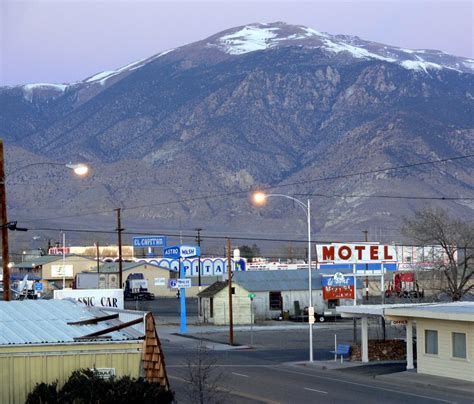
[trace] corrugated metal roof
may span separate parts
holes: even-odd
[[[0,345],[51,344],[75,342],[74,338],[79,337],[108,328],[121,323],[118,319],[99,322],[95,324],[85,325],[70,325],[66,323],[90,319],[108,314],[104,311],[96,308],[88,308],[69,300],[26,300],[24,301],[0,301]],[[112,341],[136,340],[142,338],[144,335],[129,327],[118,331],[109,332],[105,335],[110,336]]]
[[[170,269],[151,263],[147,262],[122,262],[122,265],[123,271],[127,271],[132,269],[138,267],[145,265],[150,266],[155,268],[159,268],[164,269],[170,271]],[[119,263],[117,262],[105,262],[107,263],[103,263],[100,267],[100,272],[118,272],[119,270]]]
[[[62,260],[63,259],[62,255],[46,255],[44,256],[40,256],[30,260],[21,262],[14,265],[13,264],[13,268],[34,268],[34,267],[46,264],[53,262]],[[75,254],[66,254],[66,259],[70,261],[70,259],[76,257],[86,259],[93,261],[94,260],[88,257],[82,256]]]
[[[308,290],[308,269],[302,269],[300,270],[282,270],[242,271],[238,271],[233,274],[233,281],[237,283],[250,292],[275,291]],[[340,269],[331,270],[331,269],[320,270],[312,269],[312,290],[318,290],[322,289],[322,284],[321,280],[323,275],[333,274],[337,272],[349,273],[352,271],[344,271]]]

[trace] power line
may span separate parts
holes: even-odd
[[[264,238],[254,237],[233,237],[231,233],[226,236],[213,236],[209,235],[201,236],[201,240],[220,240],[224,241],[229,238],[236,241],[252,241],[275,242],[302,243],[307,243],[307,240],[303,239]],[[93,233],[112,234],[116,234],[116,231],[111,230],[89,229],[81,229],[37,228],[33,228],[29,230],[42,231],[61,231],[73,233],[75,232],[80,233]],[[163,232],[158,232],[162,235],[168,237],[195,239],[197,235],[193,234],[174,234]],[[150,233],[151,232],[135,231],[123,231],[122,234],[133,235],[151,235],[155,236],[157,232]],[[341,241],[327,240],[312,240],[311,244],[325,244],[338,243]],[[425,245],[419,245],[410,243],[410,246],[417,247],[425,247]],[[360,243],[363,241],[346,241],[343,243]],[[407,244],[394,244],[402,246]],[[471,248],[469,245],[467,248]]]
[[[307,193],[298,193],[297,196],[313,196],[331,198],[375,198],[398,199],[424,200],[445,200],[449,201],[462,200],[474,200],[474,197],[433,197],[413,196],[381,195],[338,195],[334,194],[332,195],[311,193],[305,194]]]
[[[263,191],[318,182],[348,178],[361,175],[375,174],[381,172],[394,171],[404,169],[453,161],[474,157],[474,154],[470,154],[442,159],[431,160],[424,162],[408,164],[358,172],[317,178],[277,185],[257,187]],[[221,193],[210,194],[202,196],[192,197],[170,201],[141,205],[122,207],[122,211],[129,210],[133,210],[182,203],[234,196],[236,195],[247,194],[258,188],[256,187],[249,187],[243,190]],[[64,216],[33,219],[22,221],[27,222],[34,222],[59,219],[71,218],[94,215],[96,214],[113,212],[115,209],[109,209],[98,211]]]

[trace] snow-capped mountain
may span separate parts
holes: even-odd
[[[301,47],[307,49],[319,49],[325,52],[358,59],[374,59],[397,64],[407,69],[428,74],[430,70],[450,69],[458,72],[469,73],[474,73],[474,59],[465,58],[451,55],[439,50],[420,49],[416,50],[401,48],[364,40],[356,36],[342,35],[333,35],[315,30],[304,26],[291,25],[281,22],[269,24],[257,23],[231,29],[215,35],[190,46],[203,46],[213,49],[217,49],[225,54],[237,56],[252,52],[261,51],[284,47]],[[56,98],[69,89],[74,89],[81,85],[89,87],[97,85],[104,86],[113,83],[159,58],[174,51],[188,51],[189,45],[178,49],[167,50],[149,58],[134,62],[117,69],[100,72],[84,80],[70,84],[55,84],[41,83],[22,86],[26,100],[31,101],[35,92],[48,91],[50,97]]]
[[[236,193],[259,185],[282,187],[285,193],[317,193],[316,231],[359,229],[375,224],[395,228],[400,225],[400,218],[421,206],[420,201],[361,198],[331,199],[331,195],[365,195],[474,196],[473,159],[458,160],[445,166],[427,166],[369,176],[344,178],[344,174],[474,153],[474,87],[473,60],[433,50],[409,50],[368,41],[355,37],[322,33],[306,27],[276,23],[248,25],[230,29],[207,38],[116,69],[100,72],[75,83],[57,85],[41,84],[0,88],[0,126],[11,154],[6,160],[18,165],[23,160],[48,159],[58,161],[87,161],[97,167],[89,181],[90,187],[79,192],[67,179],[57,182],[38,172],[37,182],[45,192],[32,198],[26,187],[10,187],[13,213],[53,209],[56,215],[92,210],[104,210],[119,203],[125,206],[143,206],[152,200],[159,208],[129,210],[130,219],[158,220],[171,226],[178,220],[207,227],[258,230],[263,218],[249,207],[246,195]],[[266,213],[275,231],[297,229],[300,224],[288,216],[286,206],[275,201],[276,209]],[[472,216],[474,207],[469,200],[440,202],[458,215]],[[207,200],[198,196],[227,193],[233,197]],[[340,180],[315,181],[340,175]]]
[[[438,50],[415,50],[400,48],[363,40],[356,36],[340,35],[331,35],[327,33],[320,32],[308,27],[290,25],[283,23],[275,23],[273,24],[253,24],[231,30],[210,38],[207,46],[216,47],[226,53],[233,55],[238,55],[256,51],[260,51],[285,46],[299,46],[309,48],[320,48],[327,52],[346,54],[351,57],[365,59],[376,59],[398,64],[408,69],[427,72],[427,70],[447,68],[462,72],[474,73],[474,60],[450,55]]]

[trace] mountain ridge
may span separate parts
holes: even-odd
[[[466,154],[474,152],[473,108],[474,76],[469,72],[433,67],[434,61],[453,64],[468,60],[435,52],[396,51],[391,47],[357,38],[320,33],[305,27],[276,24],[251,24],[226,30],[203,40],[161,53],[118,69],[94,75],[68,89],[51,90],[60,97],[31,89],[31,99],[25,99],[22,88],[0,88],[0,102],[8,107],[0,116],[0,126],[4,128],[8,142],[42,158],[91,162],[94,175],[85,181],[90,188],[81,193],[72,181],[64,179],[65,189],[52,188],[68,206],[59,206],[53,197],[43,200],[40,206],[57,207],[59,212],[80,211],[85,201],[101,207],[141,206],[140,199],[156,201],[158,208],[130,211],[135,220],[154,220],[171,225],[179,219],[191,224],[214,223],[215,228],[256,228],[263,219],[272,229],[299,229],[300,220],[287,218],[283,201],[272,202],[273,209],[256,210],[250,207],[246,197],[235,198],[198,199],[207,194],[230,193],[261,186],[277,186],[325,176],[335,180],[285,188],[290,194],[321,193],[315,219],[317,232],[359,228],[373,222],[393,228],[405,216],[424,205],[418,201],[391,201],[362,198],[331,198],[330,195],[374,195],[383,193],[425,195],[473,195],[472,159],[441,166],[344,179],[342,174]],[[442,202],[458,215],[472,215],[473,203]],[[13,196],[20,206],[30,206],[23,191],[13,187]],[[408,68],[402,64],[406,60],[427,64],[422,68]],[[412,59],[389,61],[397,52]]]

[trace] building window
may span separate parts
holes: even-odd
[[[452,335],[452,356],[456,358],[466,358],[466,334],[464,333],[459,333],[453,332]]]
[[[281,292],[269,292],[269,302],[270,310],[282,310],[282,299]]]
[[[329,309],[333,309],[337,307],[338,305],[339,307],[339,299],[331,299],[329,300],[328,300],[327,304]]]
[[[425,330],[425,353],[428,354],[438,355],[438,331],[434,330]]]
[[[213,311],[214,311],[213,306],[213,299],[211,296],[210,301],[210,318],[211,318],[215,317],[212,315],[214,314]]]

